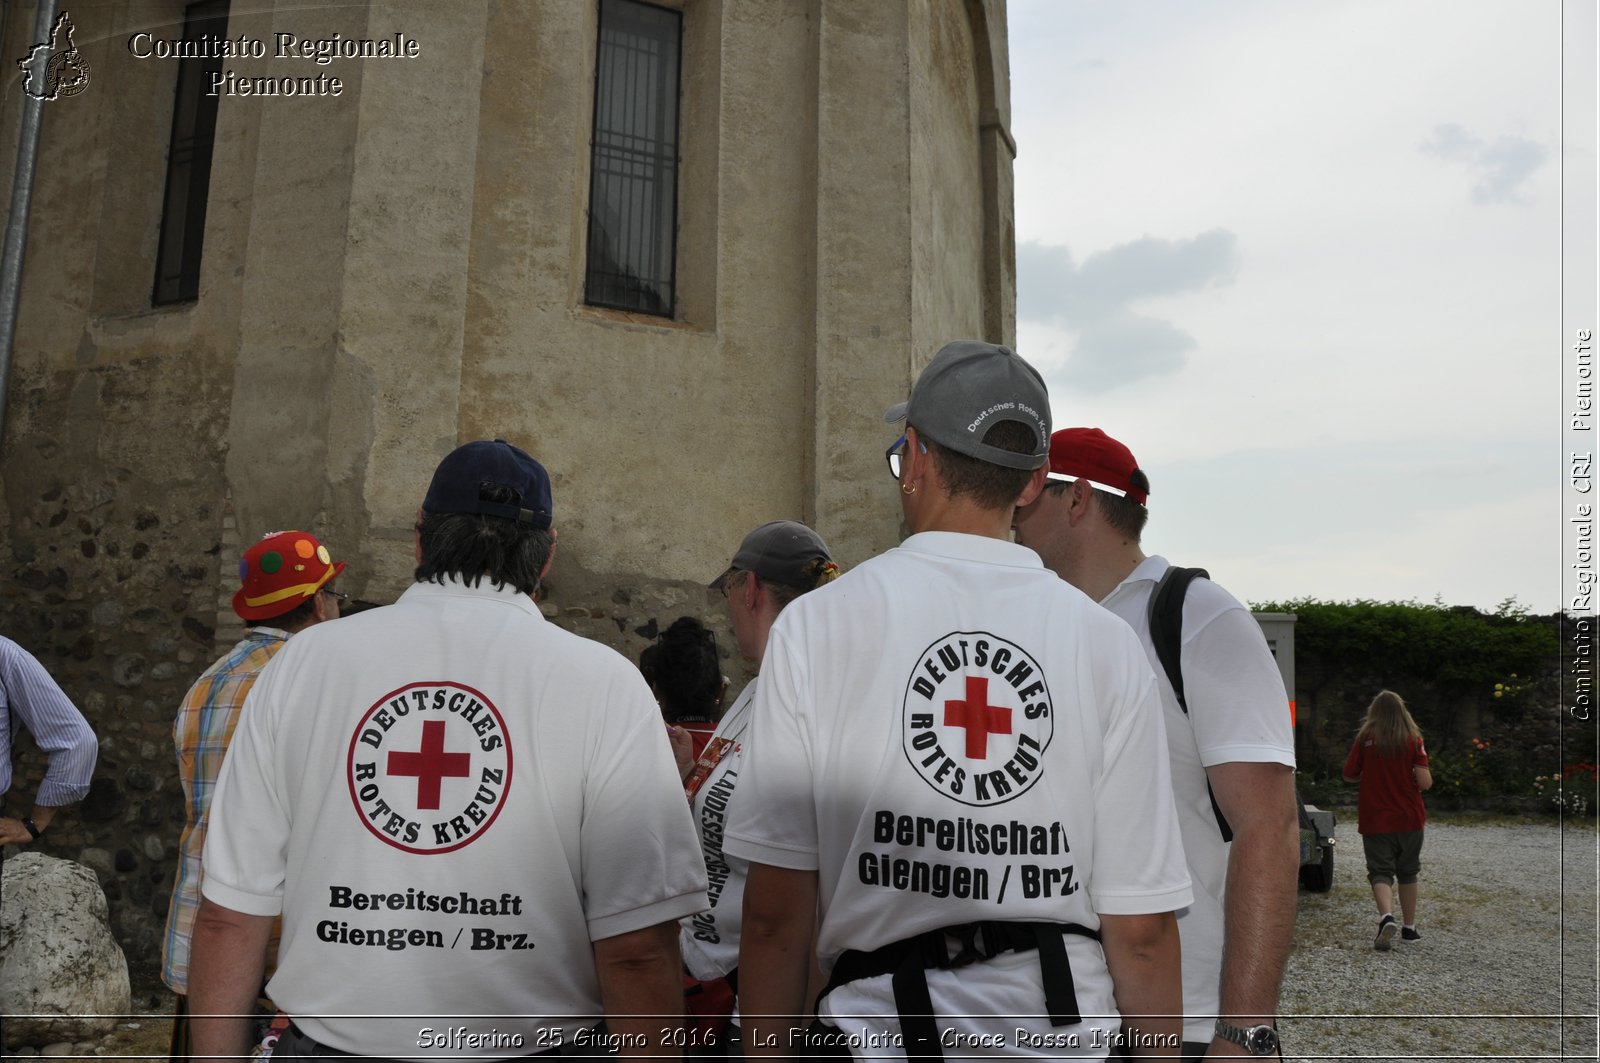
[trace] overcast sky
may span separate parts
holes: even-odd
[[[1509,596],[1540,613],[1558,610],[1561,600],[1560,4],[1503,0],[1206,0],[1009,0],[1016,194],[1019,350],[1046,373],[1056,426],[1097,425],[1129,445],[1153,482],[1145,551],[1206,568],[1241,598],[1254,602],[1300,598],[1434,601],[1491,609]]]

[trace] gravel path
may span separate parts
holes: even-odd
[[[1475,821],[1461,817],[1429,823],[1422,858],[1418,920],[1422,942],[1396,941],[1388,954],[1373,949],[1377,920],[1352,809],[1339,811],[1334,887],[1328,894],[1301,892],[1296,941],[1280,1003],[1280,1025],[1287,1060],[1370,1059],[1374,1060],[1595,1059],[1597,1047],[1597,836],[1593,824],[1561,827],[1554,822]]]
[[[1331,1060],[1519,1060],[1596,1059],[1597,1052],[1597,836],[1593,825],[1562,828],[1552,822],[1475,821],[1461,816],[1429,823],[1423,854],[1418,943],[1396,942],[1388,954],[1372,949],[1376,920],[1352,809],[1340,809],[1334,888],[1324,895],[1301,891],[1296,939],[1280,1004],[1280,1027],[1289,1063]],[[165,1058],[170,1000],[163,991],[156,1015],[141,1015],[83,1054],[132,1059]]]

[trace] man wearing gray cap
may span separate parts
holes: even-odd
[[[899,546],[794,603],[779,617],[768,641],[739,798],[731,808],[724,850],[752,862],[745,898],[740,985],[750,1054],[783,1054],[805,1004],[806,959],[814,931],[819,965],[829,975],[811,1048],[926,1059],[973,1055],[1106,1056],[1121,1026],[1133,1055],[1165,1055],[1178,1044],[1181,1005],[1175,911],[1192,900],[1173,805],[1153,674],[1132,631],[1044,568],[1036,554],[1009,541],[1012,512],[1043,489],[1050,434],[1048,395],[1037,372],[1007,347],[959,341],[940,350],[887,420],[907,425],[887,454],[911,536]]]
[[[459,446],[441,461],[418,514],[416,582],[393,605],[299,633],[263,669],[247,700],[218,780],[203,857],[204,875],[190,977],[196,1055],[212,1057],[245,1053],[245,1027],[227,1016],[247,1012],[260,985],[261,957],[273,914],[283,913],[279,966],[267,992],[293,1022],[274,1050],[275,1059],[351,1055],[371,1058],[512,1057],[596,1046],[603,1012],[611,1039],[632,1054],[677,1054],[656,1016],[682,1008],[676,921],[707,906],[705,869],[656,706],[639,673],[622,656],[547,623],[533,599],[555,549],[550,479],[539,462],[502,439]]]

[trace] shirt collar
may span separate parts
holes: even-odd
[[[1145,582],[1156,584],[1170,566],[1169,562],[1161,555],[1149,555],[1137,565],[1100,604],[1108,605],[1126,590]]]
[[[445,576],[443,584],[430,581],[417,581],[402,594],[401,599],[466,598],[489,600],[516,608],[543,620],[543,615],[538,606],[529,596],[508,585],[497,588],[488,577],[481,578],[475,586],[469,586],[455,576]]]
[[[940,557],[1030,569],[1043,569],[1043,563],[1039,555],[1032,550],[1015,543],[986,536],[942,531],[929,531],[912,535],[902,542],[899,548],[912,552]]]

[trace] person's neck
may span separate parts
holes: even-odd
[[[1068,571],[1059,573],[1092,600],[1098,603],[1103,601],[1147,558],[1138,543],[1121,540],[1085,556]]]
[[[929,499],[929,504],[919,511],[917,521],[910,529],[914,533],[937,531],[974,535],[1010,541],[1013,508],[1008,506],[1001,510],[986,509],[973,503],[965,497],[956,498],[940,495]]]

